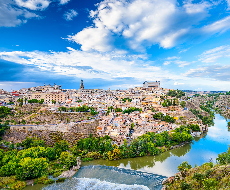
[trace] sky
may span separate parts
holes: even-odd
[[[0,89],[13,90],[46,84],[59,84],[65,89],[78,89],[82,78],[85,88],[124,89],[142,85],[144,81],[161,81],[161,87],[172,89],[193,90],[217,90],[230,91],[230,0],[124,0],[89,0],[85,1],[75,0],[0,0]]]

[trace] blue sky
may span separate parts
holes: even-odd
[[[47,84],[61,84],[63,88],[79,88],[80,80],[83,79],[86,88],[123,89],[136,86],[141,86],[144,81],[151,81],[160,80],[163,87],[173,89],[210,90],[230,90],[230,0],[206,0],[201,1],[195,0],[178,1],[174,0],[106,0],[102,1],[96,0],[79,1],[75,0],[0,0],[0,88],[8,90]]]

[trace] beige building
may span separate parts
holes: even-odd
[[[33,94],[28,94],[27,96],[28,100],[36,99],[39,100],[44,99],[44,102],[47,103],[53,102],[51,101],[53,100],[57,102],[64,103],[65,101],[65,94],[63,93],[31,93]]]

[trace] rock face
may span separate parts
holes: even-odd
[[[58,177],[63,178],[70,178],[71,177],[80,169],[81,165],[81,161],[79,157],[77,159],[77,165],[72,167],[70,170],[66,171],[65,171]]]
[[[31,125],[15,126],[11,126],[9,130],[8,129],[3,137],[3,140],[9,141],[14,143],[21,142],[28,137],[37,137],[43,140],[44,140],[47,145],[54,145],[56,141],[57,142],[64,139],[70,143],[71,144],[75,144],[78,139],[83,138],[89,137],[90,133],[91,134],[96,137],[96,131],[98,124],[98,120],[90,120],[92,121],[87,121],[76,123],[63,124],[55,125]]]

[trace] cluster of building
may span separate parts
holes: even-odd
[[[183,122],[198,124],[202,127],[202,123],[189,116],[189,111],[180,106],[180,99],[178,99],[178,105],[166,107],[161,106],[163,99],[169,91],[169,89],[161,88],[160,85],[160,81],[150,82],[145,81],[142,87],[137,87],[124,90],[85,89],[84,85],[82,80],[79,89],[70,89],[66,90],[55,84],[53,86],[47,85],[29,88],[24,88],[17,91],[9,92],[0,89],[0,104],[5,105],[11,102],[17,105],[17,101],[20,97],[24,99],[23,103],[26,104],[28,100],[36,99],[39,100],[44,99],[44,104],[51,108],[49,110],[57,111],[59,107],[75,107],[84,106],[93,107],[98,114],[93,118],[98,120],[99,124],[97,127],[97,134],[100,136],[108,135],[116,139],[118,144],[122,143],[124,139],[128,140],[149,132],[153,132],[160,133],[164,131],[170,131],[176,128]],[[154,119],[153,115],[159,112],[168,115],[176,120],[176,123],[170,123]],[[129,113],[130,114],[123,112],[131,107],[140,110]],[[166,98],[172,101],[176,97],[168,97]]]

